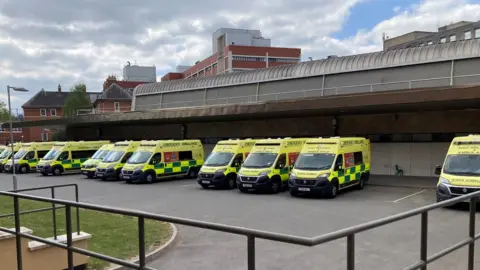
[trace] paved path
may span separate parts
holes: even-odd
[[[369,186],[364,190],[345,192],[333,200],[292,198],[286,193],[270,195],[242,194],[236,191],[203,190],[192,180],[180,180],[148,185],[128,185],[118,182],[107,183],[94,180],[88,180],[78,175],[55,177],[38,177],[34,175],[21,175],[19,179],[19,188],[54,184],[79,183],[81,201],[143,210],[157,213],[277,232],[311,237],[408,210],[434,202],[434,189]],[[162,270],[229,269],[246,269],[246,237],[229,234],[179,226],[180,239],[174,248],[149,266]],[[420,217],[414,217],[409,219],[358,235],[356,239],[356,269],[402,269],[416,261],[419,256],[419,247]],[[256,248],[257,269],[345,269],[345,240],[340,240],[313,248],[301,247],[258,240]],[[466,237],[468,212],[464,210],[441,209],[430,214],[429,254],[436,252]],[[466,269],[466,248],[434,264],[429,268],[443,270]],[[0,174],[0,190],[11,189],[11,176]],[[63,198],[73,198],[73,192],[56,193]]]

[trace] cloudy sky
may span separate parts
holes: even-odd
[[[145,0],[139,1],[121,0],[0,0],[0,85],[5,89],[7,84],[28,88],[32,92],[25,94],[15,93],[12,99],[14,109],[19,107],[34,93],[42,89],[55,90],[59,83],[66,89],[78,82],[86,83],[88,91],[100,91],[107,74],[121,75],[123,66],[127,60],[142,65],[156,65],[158,78],[174,69],[179,64],[189,65],[211,54],[211,33],[222,27],[260,29],[265,37],[271,38],[273,46],[301,47],[303,57],[322,58],[330,54],[345,55],[381,50],[382,32],[392,37],[414,30],[435,30],[440,26],[460,20],[480,20],[480,0],[244,0],[240,1],[206,0],[199,1],[189,0],[172,1],[168,0]],[[0,95],[0,100],[7,100],[4,90]]]

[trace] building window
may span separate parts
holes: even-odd
[[[434,43],[432,41],[428,41],[427,44],[428,45],[432,45]]]
[[[446,37],[442,37],[440,40],[440,43],[446,43]]]
[[[475,30],[475,38],[478,39],[480,38],[480,28],[476,29]]]
[[[455,42],[456,40],[456,35],[450,35],[449,40],[451,42]]]
[[[467,40],[471,39],[471,31],[469,30],[470,31],[465,31],[464,34],[464,39]]]
[[[114,108],[115,112],[119,112],[120,110],[120,106],[119,102],[114,102]]]
[[[424,45],[424,43],[420,43],[420,45],[418,46],[423,47]]]
[[[53,116],[57,116],[57,114],[56,109],[50,109],[50,115]]]
[[[42,116],[46,116],[47,114],[46,109],[40,109],[40,115]]]

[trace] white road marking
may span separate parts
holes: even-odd
[[[394,201],[393,202],[393,203],[397,203],[403,200],[414,196],[422,193],[426,191],[426,189],[424,189],[420,191],[406,196],[398,199]]]

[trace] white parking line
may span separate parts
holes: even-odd
[[[425,189],[424,189],[420,191],[406,196],[398,199],[394,201],[393,202],[393,203],[397,203],[403,200],[414,196],[422,193],[426,191]]]

